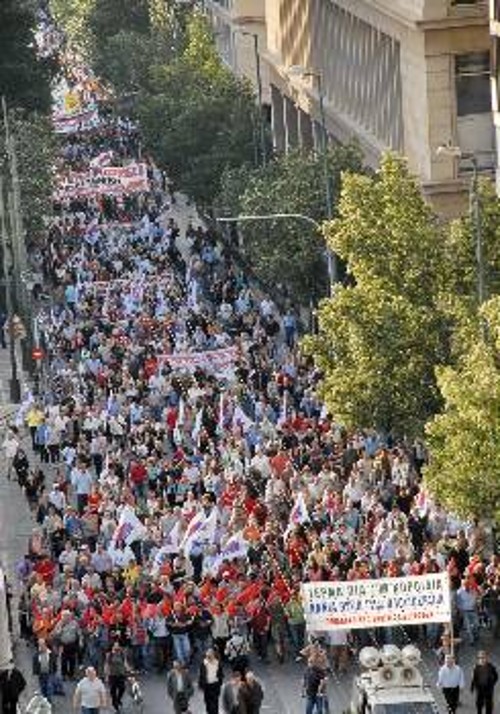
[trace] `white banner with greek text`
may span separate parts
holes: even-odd
[[[168,362],[173,371],[186,371],[193,372],[198,368],[200,368],[217,375],[224,375],[234,369],[235,363],[238,357],[238,350],[236,346],[198,352],[182,352],[160,356],[160,362],[164,363]]]
[[[449,622],[451,618],[449,579],[447,573],[343,582],[323,582],[303,583],[302,590],[305,618],[309,630],[325,630],[388,627],[402,625],[415,625],[432,622],[440,623]]]

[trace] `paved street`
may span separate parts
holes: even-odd
[[[0,557],[12,576],[14,564],[23,553],[33,524],[28,509],[16,483],[7,481],[3,472],[0,481]],[[265,688],[265,702],[263,711],[275,714],[304,714],[304,705],[300,696],[302,666],[293,662],[288,662],[281,666],[274,660],[265,667],[253,661],[252,665],[262,680]],[[155,714],[170,714],[173,710],[166,698],[166,689],[164,677],[156,675],[143,680],[146,703],[146,711]],[[353,675],[357,669],[353,662],[348,674],[343,676],[332,675],[330,686],[330,696],[331,714],[343,714],[349,705],[351,696]],[[9,367],[7,351],[1,351],[0,356],[0,371],[3,399],[7,400]],[[17,658],[24,672],[29,674],[31,657],[30,650],[22,642],[17,645]],[[460,660],[465,669],[467,686],[470,682],[470,672],[476,650],[466,646],[461,653]],[[422,670],[427,683],[434,684],[436,671],[433,654],[427,652]],[[471,714],[475,711],[470,694],[467,689],[462,696],[463,705],[459,711],[463,714]],[[69,699],[57,699],[55,711],[61,714],[70,711]],[[192,702],[192,711],[201,714],[204,710],[201,697],[198,692]],[[1,411],[13,413],[13,409],[5,400]],[[493,659],[497,665],[500,664],[497,647]],[[29,693],[33,693],[37,683],[30,682]],[[488,646],[489,635],[485,635],[485,645]]]
[[[16,561],[24,553],[33,523],[26,503],[15,482],[8,482],[3,473],[0,479],[0,559],[6,566],[14,583],[13,570]],[[288,662],[281,666],[274,658],[266,667],[255,661],[251,665],[262,680],[265,688],[265,699],[263,711],[275,714],[304,714],[304,704],[301,698],[301,681],[303,666],[294,662]],[[353,661],[348,674],[342,676],[332,675],[329,687],[331,714],[344,714],[350,703],[353,684],[353,675],[359,670]],[[166,698],[165,676],[153,675],[143,681],[147,712],[154,714],[170,714],[174,711]],[[188,205],[184,196],[178,194],[177,203],[165,212],[165,221],[172,217],[178,222],[183,233],[190,219],[196,226],[198,219],[195,208]],[[8,350],[1,350],[0,355],[0,397],[3,415],[15,414],[15,408],[8,404],[10,366]],[[473,714],[475,710],[468,688],[470,681],[470,673],[476,650],[466,646],[460,654],[460,661],[465,670],[467,687],[462,696],[462,705],[460,709],[461,714]],[[426,652],[422,670],[426,683],[433,687],[436,677],[435,654]],[[24,672],[29,674],[31,667],[31,651],[24,643],[20,642],[17,647],[17,658]],[[56,700],[55,711],[61,714],[70,711],[70,703],[67,697]],[[202,699],[198,690],[192,702],[192,711],[197,714],[204,712]],[[27,694],[32,694],[36,688],[36,682],[30,682]],[[185,254],[187,246],[182,239],[178,245]],[[443,700],[437,691],[436,696],[444,712]],[[497,648],[493,658],[496,664],[500,664]],[[485,634],[485,646],[489,646],[489,636]],[[72,693],[72,687],[67,686],[68,695]]]

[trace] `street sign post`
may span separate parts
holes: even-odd
[[[44,357],[44,351],[39,347],[34,347],[32,350],[32,359],[35,361],[41,361]]]

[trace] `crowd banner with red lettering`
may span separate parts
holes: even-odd
[[[393,578],[387,578],[341,582],[320,582],[302,583],[302,593],[305,617],[308,630],[319,631],[387,627],[402,625],[416,625],[424,623],[443,623],[451,621],[451,605],[448,573],[442,573]]]
[[[67,114],[54,115],[53,119],[54,131],[58,134],[68,134],[90,130],[98,126],[100,122],[99,115],[97,110],[90,110],[74,114],[67,115]]]
[[[232,346],[225,348],[196,352],[183,352],[166,355],[162,355],[160,361],[164,363],[168,362],[172,370],[177,371],[187,371],[192,372],[199,368],[217,374],[222,374],[232,370],[237,359],[238,351],[236,346]]]
[[[56,194],[74,198],[79,197],[91,197],[104,193],[110,195],[132,194],[138,192],[147,192],[149,188],[149,183],[146,164],[135,162],[122,166],[95,166],[86,172],[69,172],[64,176],[60,178],[60,186]]]

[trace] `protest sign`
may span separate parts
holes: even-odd
[[[149,190],[149,183],[146,163],[133,162],[124,166],[115,166],[95,165],[85,172],[70,171],[60,178],[57,195],[73,198],[78,197],[93,197],[101,194],[114,195],[130,194],[138,192],[144,192]]]
[[[224,348],[197,352],[182,352],[160,356],[162,363],[168,362],[172,370],[177,371],[187,371],[192,372],[199,368],[215,374],[224,374],[233,369],[238,355],[238,351],[236,346]]]
[[[53,117],[54,130],[56,134],[69,134],[93,129],[99,125],[99,115],[97,110],[91,110],[69,115],[61,114]]]
[[[432,622],[449,622],[451,618],[449,582],[447,573],[434,574],[372,580],[361,580],[345,582],[328,582],[306,583],[302,584],[302,592],[305,616],[308,629],[317,630],[351,629],[413,625]]]

